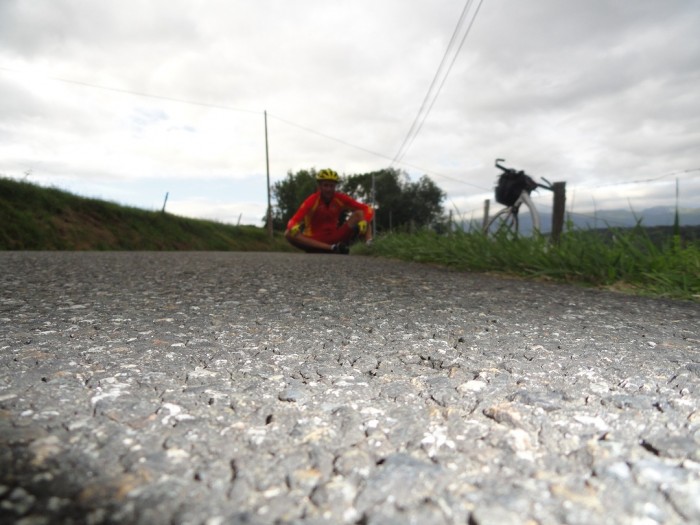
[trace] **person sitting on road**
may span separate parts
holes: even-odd
[[[296,212],[288,222],[285,237],[290,244],[309,253],[336,253],[345,254],[349,253],[349,244],[359,238],[364,239],[368,244],[372,241],[371,229],[368,225],[374,215],[374,210],[369,206],[359,202],[346,194],[336,191],[339,175],[331,169],[323,169],[315,176],[319,187],[315,193],[307,197]],[[352,213],[341,225],[341,220],[348,210]]]

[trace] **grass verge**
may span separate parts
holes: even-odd
[[[497,273],[621,290],[638,294],[689,300],[700,301],[700,244],[696,241],[681,243],[677,236],[672,236],[660,242],[652,240],[644,228],[638,227],[627,230],[610,230],[605,236],[596,231],[569,231],[562,235],[559,243],[553,244],[546,236],[516,237],[506,235],[490,238],[478,232],[441,235],[428,231],[411,234],[396,233],[380,236],[370,249],[361,249],[357,252],[398,259],[442,265],[460,270]]]

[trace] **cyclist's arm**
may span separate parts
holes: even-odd
[[[313,207],[315,202],[319,197],[318,192],[313,194],[306,198],[299,208],[295,213],[290,219],[287,224],[287,233],[294,228],[294,227],[303,223],[305,218]]]
[[[361,210],[363,212],[364,218],[367,222],[371,221],[374,215],[374,209],[370,206],[366,204],[360,202],[354,199],[348,195],[343,193],[336,194],[344,207],[353,211],[357,210]]]

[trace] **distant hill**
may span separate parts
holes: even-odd
[[[566,213],[566,220],[570,222],[575,229],[585,229],[628,228],[635,227],[638,223],[644,228],[669,227],[674,226],[675,212],[675,207],[653,207],[637,212],[619,209],[613,210],[599,210],[594,213]],[[680,208],[679,213],[679,224],[685,232],[700,231],[700,208]],[[520,218],[520,231],[526,235],[532,232],[532,222],[528,213],[521,213]],[[551,213],[540,213],[541,225],[541,231],[546,234],[551,232],[552,218]],[[700,236],[691,234],[692,237],[697,238]],[[496,210],[501,209],[498,204]]]
[[[670,226],[674,224],[676,209],[672,207],[657,206],[645,209],[640,212],[634,212],[622,209],[597,211],[596,213],[572,214],[572,218],[577,226],[600,227],[608,226],[617,227],[633,227],[641,220],[641,226]],[[684,226],[695,226],[700,225],[700,208],[679,208],[679,225]]]
[[[233,251],[279,251],[291,249],[279,235],[272,241],[264,229],[251,226],[236,226],[210,221],[185,218],[166,213],[147,211],[136,208],[122,206],[101,200],[79,197],[61,190],[43,187],[26,182],[0,177],[0,250],[210,250]]]

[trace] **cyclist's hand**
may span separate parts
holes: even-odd
[[[358,231],[360,235],[364,235],[367,231],[367,229],[368,225],[366,220],[362,220],[357,223],[358,228]]]
[[[296,237],[301,231],[301,225],[299,224],[295,224],[289,231],[291,236]]]

